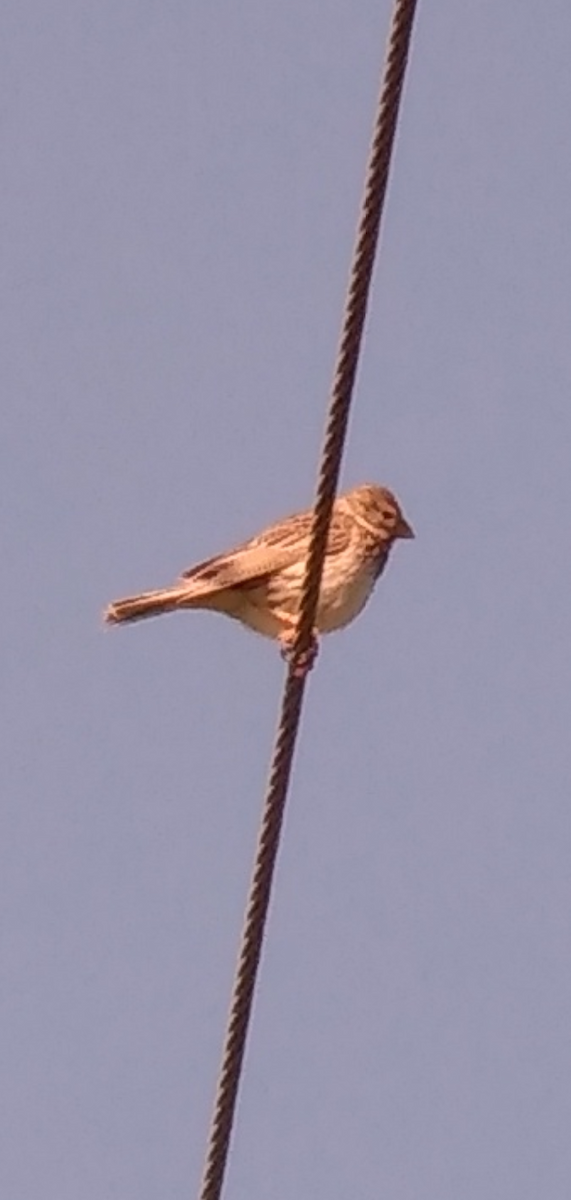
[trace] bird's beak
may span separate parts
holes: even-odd
[[[397,538],[410,539],[416,537],[412,528],[403,517],[401,517],[397,526],[395,535]]]

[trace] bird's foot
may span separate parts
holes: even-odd
[[[280,637],[282,657],[289,665],[295,678],[302,679],[310,672],[314,665],[318,654],[318,641],[315,633],[312,634],[310,643],[306,650],[296,654],[295,645],[296,631],[292,630]]]

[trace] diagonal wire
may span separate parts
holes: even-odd
[[[365,189],[354,253],[320,466],[311,537],[305,573],[297,633],[286,678],[237,967],[199,1200],[220,1200],[269,902],[307,675],[300,668],[310,649],[332,506],[336,492],[364,326],[375,257],[417,0],[395,0],[380,98],[367,171]]]

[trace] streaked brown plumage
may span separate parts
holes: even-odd
[[[115,601],[105,610],[105,621],[111,624],[126,623],[180,609],[208,609],[224,613],[263,635],[278,639],[286,649],[294,635],[313,514],[310,510],[289,517],[267,528],[257,536],[229,551],[191,567],[169,588],[144,593]],[[332,514],[315,625],[316,633],[326,633],[342,627],[354,619],[365,605],[387,561],[393,542],[399,538],[410,538],[415,535],[402,515],[397,499],[387,488],[365,483],[337,497]]]

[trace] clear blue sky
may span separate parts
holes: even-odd
[[[198,1186],[237,946],[284,670],[275,647],[219,617],[191,613],[104,634],[99,613],[111,597],[167,582],[196,559],[222,549],[311,500],[390,8],[377,0],[157,4],[144,0],[13,0],[3,8],[1,48],[4,261],[2,294],[3,684],[0,904],[2,935],[0,1194],[8,1200],[186,1200]],[[418,538],[397,548],[372,603],[353,628],[327,641],[308,690],[225,1194],[227,1200],[370,1197],[374,1200],[568,1200],[571,1171],[571,813],[571,402],[571,168],[569,154],[571,9],[568,2],[424,0],[420,7],[343,478],[346,485],[372,478],[396,489]]]

